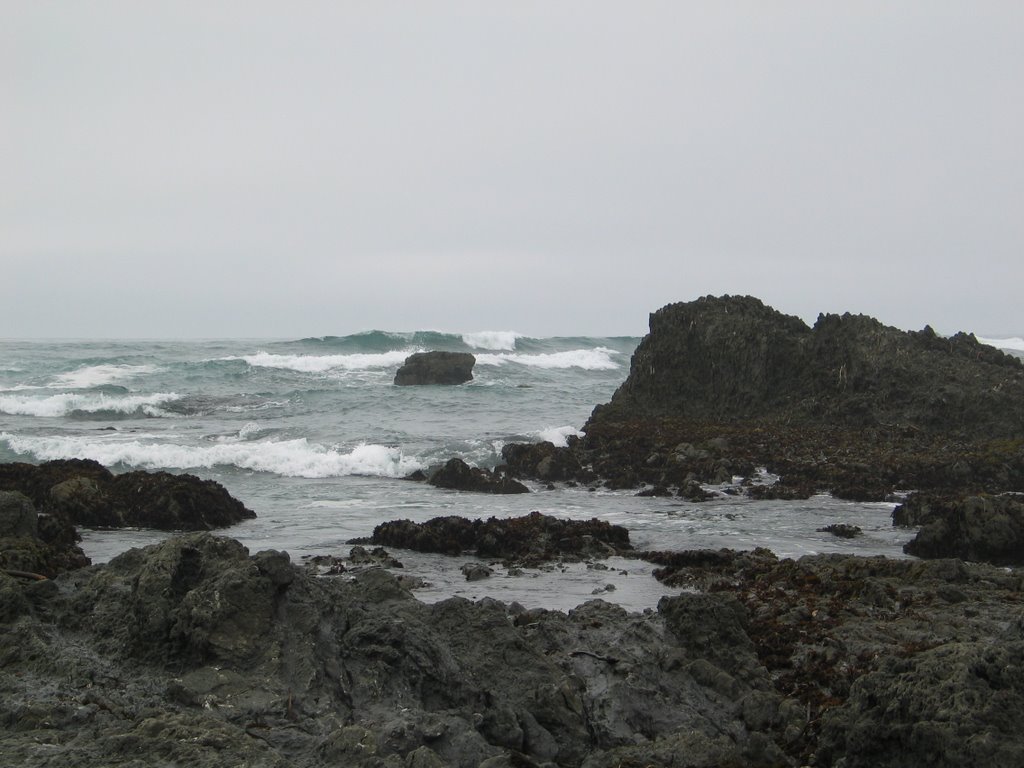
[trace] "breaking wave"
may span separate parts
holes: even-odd
[[[611,358],[619,352],[606,347],[597,347],[592,349],[578,349],[552,353],[528,354],[506,353],[476,355],[477,363],[481,365],[493,365],[498,366],[510,363],[545,369],[560,369],[577,368],[585,370],[616,370],[621,366]]]
[[[312,443],[303,438],[290,440],[226,443],[198,446],[189,446],[167,443],[146,443],[138,440],[102,439],[67,436],[37,437],[0,433],[0,437],[14,452],[30,455],[41,461],[76,458],[90,458],[108,466],[119,465],[147,469],[190,469],[232,466],[244,470],[272,473],[288,477],[323,478],[356,475],[400,478],[424,466],[418,459],[404,456],[400,448],[374,444],[361,444],[346,452]]]
[[[584,433],[572,426],[562,426],[560,427],[549,427],[536,433],[538,440],[542,442],[547,441],[552,443],[557,447],[567,447],[568,443],[568,436],[584,437]]]
[[[142,375],[150,374],[159,370],[156,366],[145,365],[102,364],[84,367],[72,371],[57,375],[51,384],[46,385],[50,388],[88,389],[113,383]]]
[[[159,407],[180,399],[180,395],[173,393],[158,393],[147,395],[112,396],[100,393],[64,393],[45,397],[36,397],[20,395],[8,395],[0,396],[0,412],[11,415],[18,415],[38,417],[63,417],[76,414],[142,415],[158,417],[169,416],[169,412]]]
[[[508,351],[515,351],[517,339],[521,338],[521,334],[511,331],[484,331],[473,333],[466,333],[461,336],[462,340],[467,346],[477,349]]]
[[[305,373],[323,373],[340,370],[349,371],[391,367],[401,364],[410,353],[406,351],[395,351],[380,353],[360,353],[337,355],[294,355],[274,354],[261,351],[254,355],[226,359],[240,359],[245,361],[249,366],[290,370]]]

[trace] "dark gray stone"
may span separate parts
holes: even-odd
[[[456,385],[473,380],[472,370],[476,361],[475,357],[470,353],[431,351],[411,354],[395,374],[394,384],[399,386],[420,385]]]

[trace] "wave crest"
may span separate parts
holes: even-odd
[[[41,461],[76,458],[90,458],[108,466],[119,464],[146,469],[189,469],[231,466],[245,470],[272,473],[288,477],[323,478],[357,475],[401,478],[424,466],[417,459],[405,456],[399,447],[363,443],[346,452],[309,442],[304,438],[289,440],[227,443],[199,446],[189,446],[166,443],[145,443],[138,440],[102,439],[63,436],[33,437],[0,433],[0,438],[15,452],[30,455]]]
[[[131,378],[156,372],[158,368],[152,365],[100,364],[81,368],[58,375],[47,387],[56,388],[87,389],[109,384]]]
[[[482,331],[473,333],[465,333],[461,335],[462,340],[467,346],[477,349],[481,349],[505,351],[515,351],[517,339],[521,338],[521,334],[511,331]]]
[[[528,354],[503,353],[497,354],[484,354],[475,356],[478,364],[499,366],[508,363],[513,363],[531,367],[551,369],[579,368],[585,370],[614,370],[621,366],[611,358],[619,352],[606,347],[598,347],[591,349],[581,349],[550,353]]]
[[[180,395],[173,393],[157,393],[149,395],[115,396],[104,394],[86,394],[65,393],[46,397],[36,397],[16,395],[0,396],[0,412],[10,415],[17,415],[39,417],[62,417],[77,413],[99,414],[104,413],[127,415],[139,413],[149,416],[166,416],[171,415],[159,407],[180,399]]]
[[[268,353],[261,351],[254,355],[226,359],[242,359],[250,366],[290,370],[305,373],[324,373],[341,370],[346,371],[391,367],[401,364],[411,352],[403,351],[395,351],[380,353],[360,353],[336,355],[289,355]]]

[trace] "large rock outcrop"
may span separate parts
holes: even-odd
[[[456,385],[473,380],[472,370],[476,361],[475,356],[469,353],[438,351],[416,353],[409,355],[396,373],[393,384],[401,386],[418,385]]]
[[[909,430],[975,439],[1024,436],[1024,365],[1021,360],[978,342],[972,335],[960,333],[948,338],[939,337],[928,327],[919,332],[904,332],[862,315],[821,314],[812,329],[798,318],[782,314],[754,298],[724,296],[668,305],[650,316],[650,331],[634,352],[629,376],[607,406],[597,409],[593,422],[619,414],[631,417],[654,416],[722,422],[769,420],[880,429]]]
[[[913,489],[963,493],[1024,491],[1024,365],[1021,360],[980,343],[969,333],[942,339],[929,328],[907,333],[861,315],[821,315],[812,329],[798,318],[782,314],[753,298],[724,296],[668,305],[650,316],[650,331],[634,352],[628,377],[607,404],[597,406],[584,428],[585,437],[566,448],[505,446],[504,453],[513,473],[522,477],[547,477],[586,482],[595,475],[612,488],[650,487],[654,493],[681,492],[697,483],[724,483],[735,477],[750,478],[758,466],[782,477],[774,488],[749,482],[749,492],[772,498],[799,498],[821,491],[856,500],[883,500],[895,491]]]

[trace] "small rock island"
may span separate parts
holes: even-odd
[[[469,353],[438,351],[414,353],[406,359],[395,375],[394,384],[400,386],[423,385],[455,385],[465,383],[473,379],[472,371],[476,361],[475,356]]]

